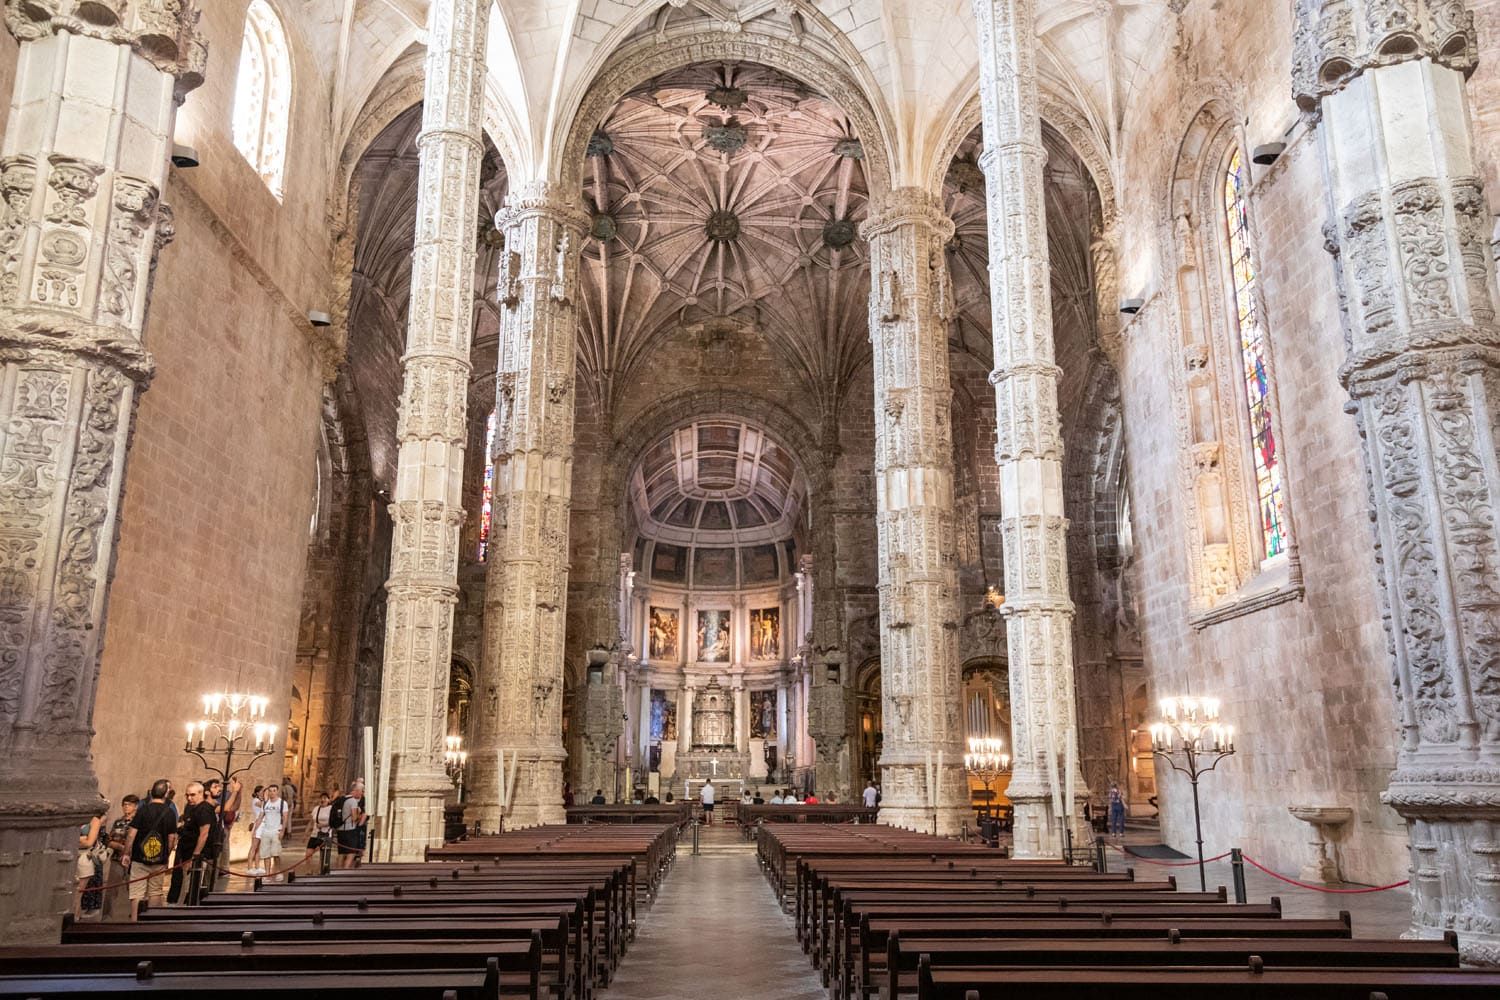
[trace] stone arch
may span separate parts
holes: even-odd
[[[1051,127],[1067,142],[1087,168],[1099,195],[1104,227],[1110,229],[1119,217],[1113,173],[1110,167],[1110,160],[1088,120],[1073,106],[1044,92],[1040,100],[1040,114],[1043,122]],[[976,89],[963,103],[944,129],[934,148],[936,154],[926,167],[925,177],[928,190],[941,190],[948,168],[965,139],[981,124],[982,112],[979,94]]]
[[[753,32],[699,31],[661,40],[653,35],[631,41],[614,53],[592,80],[578,106],[559,128],[552,148],[561,150],[551,170],[562,190],[569,195],[581,191],[585,153],[590,136],[610,108],[635,87],[664,72],[707,60],[730,60],[760,63],[807,83],[848,114],[865,149],[864,163],[872,197],[890,188],[892,173],[889,136],[880,116],[857,81],[833,61],[806,47],[790,45],[781,39]]]
[[[1233,108],[1216,97],[1199,107],[1186,122],[1163,194],[1158,225],[1162,235],[1168,325],[1171,331],[1168,375],[1179,447],[1179,481],[1184,498],[1189,562],[1189,606],[1196,620],[1211,621],[1240,607],[1235,595],[1263,570],[1256,504],[1251,503],[1250,439],[1243,409],[1242,359],[1231,346],[1239,341],[1228,306],[1233,296],[1225,253],[1222,191],[1224,172],[1233,150],[1246,151]],[[1300,576],[1293,534],[1286,586],[1277,590],[1279,600],[1300,595]],[[1281,439],[1273,361],[1271,371],[1273,428]],[[1284,488],[1287,522],[1291,523],[1291,489]],[[1256,310],[1264,318],[1264,302]]]

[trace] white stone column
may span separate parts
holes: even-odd
[[[642,685],[639,699],[640,717],[638,728],[639,744],[639,768],[642,784],[646,782],[650,770],[651,698],[651,686],[649,673],[643,670],[640,676]]]
[[[789,682],[783,677],[778,682],[776,690],[778,731],[776,740],[778,769],[784,768],[788,747],[792,745],[789,730],[791,722],[788,710],[789,706]]]
[[[505,238],[499,286],[502,315],[497,382],[496,482],[493,507],[497,522],[487,569],[481,683],[498,688],[498,711],[482,719],[476,755],[486,796],[472,800],[485,827],[501,819],[490,775],[499,749],[520,753],[516,789],[504,821],[511,828],[563,822],[562,769],[566,755],[562,740],[563,673],[572,472],[579,249],[588,217],[550,184],[536,183],[513,189],[496,221]]]
[[[466,415],[482,144],[484,53],[489,4],[483,0],[434,0],[429,10],[423,124],[420,136],[417,220],[398,439],[398,467],[390,510],[394,525],[381,699],[381,728],[391,737],[390,795],[384,837],[391,861],[421,860],[425,848],[443,843],[443,803],[451,784],[444,771],[443,755],[460,532],[464,517],[461,492],[467,434]]]
[[[71,912],[78,829],[102,804],[90,756],[91,724],[127,451],[135,405],[154,369],[141,339],[158,251],[172,236],[170,209],[162,202],[177,104],[202,81],[206,51],[196,32],[196,3],[92,4],[86,21],[75,5],[6,0],[5,24],[20,43],[12,104],[0,157],[0,562],[0,941],[56,943],[63,913]]]
[[[955,537],[947,320],[952,316],[953,296],[944,250],[955,229],[938,197],[916,187],[889,191],[872,209],[862,230],[870,245],[871,291],[870,333],[874,349],[875,473],[879,551],[882,698],[887,725],[880,765],[885,783],[880,822],[929,832],[956,836],[970,811],[962,762],[961,673],[958,650],[959,592]],[[848,755],[853,756],[858,727],[852,690],[843,685],[843,733]],[[855,789],[839,787],[846,801]],[[827,751],[818,733],[820,758]]]
[[[1500,529],[1500,456],[1500,343],[1490,239],[1493,216],[1482,188],[1464,82],[1478,61],[1473,16],[1462,2],[1393,3],[1352,0],[1335,8],[1301,0],[1297,6],[1293,91],[1321,138],[1329,198],[1328,246],[1335,254],[1348,349],[1343,375],[1362,439],[1374,506],[1376,545],[1401,737],[1386,801],[1407,820],[1410,837],[1414,937],[1434,937],[1456,929],[1466,961],[1500,965]]]
[[[678,735],[677,739],[679,756],[692,748],[693,736],[692,721],[693,712],[694,690],[691,681],[685,679],[679,692],[678,707]]]
[[[1043,176],[1045,159],[1038,106],[1036,0],[973,0],[980,45],[980,89],[985,147],[981,163],[986,174],[995,388],[1006,599],[1002,612],[1006,616],[1012,710],[1013,776],[1007,792],[1015,807],[1014,853],[1017,858],[1058,857],[1063,844],[1061,810],[1084,838],[1080,806],[1087,793],[1078,765],[1071,624],[1074,610],[1069,594],[1062,474],[1063,449],[1058,405]],[[1074,801],[1059,807],[1067,788],[1070,761],[1074,774]]]

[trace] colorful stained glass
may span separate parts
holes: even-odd
[[[1227,168],[1224,189],[1227,241],[1234,294],[1234,316],[1239,339],[1263,544],[1267,559],[1280,554],[1286,549],[1288,538],[1278,446],[1274,433],[1265,330],[1257,311],[1257,280],[1252,249],[1252,236],[1248,223],[1246,194],[1250,178],[1240,152],[1236,150]]]
[[[491,533],[494,478],[494,469],[493,448],[497,417],[493,410],[488,419],[485,443],[485,467],[481,501],[478,555],[479,562],[485,560]]]

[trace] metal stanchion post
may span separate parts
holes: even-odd
[[[1244,864],[1242,852],[1240,848],[1232,848],[1230,853],[1233,876],[1235,903],[1243,904],[1247,902],[1247,895]]]
[[[1095,851],[1096,871],[1100,874],[1108,874],[1108,862],[1105,842],[1101,839],[1096,839],[1095,844]]]
[[[1066,864],[1071,865],[1073,861],[1074,848],[1073,841],[1073,832],[1070,824],[1064,828],[1065,838],[1065,850],[1066,852],[1064,860]]]
[[[692,855],[696,856],[700,854],[699,845],[699,829],[700,823],[695,817],[692,821]]]
[[[324,839],[320,844],[320,875],[329,875],[332,865],[333,844],[331,839]]]
[[[187,883],[185,889],[185,906],[198,906],[201,900],[206,859],[201,856],[196,856],[192,860],[187,873]]]

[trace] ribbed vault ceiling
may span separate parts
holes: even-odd
[[[868,279],[866,251],[856,232],[868,202],[860,145],[842,111],[797,81],[761,65],[716,63],[696,65],[655,78],[625,97],[603,122],[590,145],[584,195],[595,220],[584,253],[585,310],[580,332],[580,361],[608,404],[615,386],[650,360],[653,342],[668,328],[721,325],[757,328],[785,351],[793,372],[811,387],[845,380],[864,356]]]

